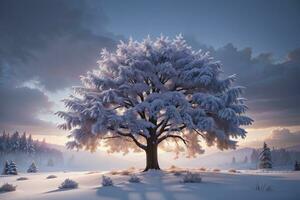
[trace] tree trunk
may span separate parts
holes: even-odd
[[[146,152],[146,167],[144,171],[148,171],[150,169],[154,169],[159,170],[160,168],[158,162],[157,145],[158,144],[152,144],[154,143],[150,141],[148,142],[147,143],[147,148],[145,152]]]

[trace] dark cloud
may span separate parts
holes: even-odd
[[[37,126],[41,126],[47,124],[37,118],[39,114],[49,113],[53,104],[54,103],[50,102],[47,96],[39,90],[35,89],[31,89],[27,87],[13,88],[5,88],[1,87],[0,110],[1,115],[0,116],[0,122],[1,128],[9,127],[14,125],[27,126],[25,125]]]
[[[271,137],[266,138],[265,143],[266,141],[269,146],[279,147],[283,147],[294,146],[300,144],[300,131],[295,132],[291,132],[289,129],[285,128],[280,128],[282,129],[277,129],[273,130],[271,135],[269,136]]]
[[[0,1],[0,66],[7,65],[16,83],[32,79],[38,79],[43,86],[49,90],[55,90],[68,86],[77,79],[79,75],[85,72],[93,66],[102,47],[111,48],[114,44],[114,36],[106,31],[105,27],[107,23],[107,19],[103,13],[99,1],[61,0],[48,0],[44,1],[34,0],[24,1],[8,0]]]
[[[4,0],[0,2],[0,92],[1,96],[0,101],[0,120],[1,128],[12,127],[16,128],[21,127],[54,127],[53,124],[40,120],[39,115],[50,111],[52,103],[49,100],[44,91],[55,91],[69,86],[75,84],[79,80],[79,76],[94,66],[102,48],[111,48],[115,45],[114,35],[106,31],[106,27],[108,20],[103,12],[101,4],[97,1],[67,0],[47,0],[43,1],[37,0],[20,1],[14,0]],[[24,87],[24,82],[36,81],[38,88],[43,88],[42,92],[41,90]]]
[[[223,66],[224,75],[236,74],[238,75],[237,84],[245,86],[246,90],[245,96],[248,100],[249,110],[250,115],[255,119],[254,125],[251,127],[256,128],[278,126],[287,126],[300,125],[300,106],[298,102],[300,102],[300,49],[296,49],[288,53],[288,54],[285,60],[280,62],[275,62],[271,53],[264,53],[254,56],[251,48],[237,49],[233,44],[229,44],[221,48],[216,49],[212,47],[209,47],[198,42],[192,37],[188,37],[189,43],[196,48],[200,48],[205,50],[210,51],[211,55],[222,62]]]

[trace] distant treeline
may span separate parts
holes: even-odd
[[[282,148],[280,149],[275,149],[271,150],[271,160],[273,164],[273,166],[281,166],[292,165],[296,162],[294,161],[300,161],[300,152],[296,151],[287,151],[286,149]],[[250,156],[250,159],[251,163],[255,164],[258,163],[259,159],[259,156],[261,152],[261,149],[256,149],[254,150],[253,150]]]
[[[50,159],[54,160],[56,163],[60,163],[63,161],[63,157],[62,152],[56,149],[49,147],[45,140],[41,141],[33,140],[31,134],[28,136],[25,132],[21,134],[17,131],[12,134],[7,133],[4,131],[0,136],[0,162],[2,163],[8,160],[13,160],[20,165],[24,164],[25,165],[33,161],[33,160],[40,165],[46,165],[47,161]]]

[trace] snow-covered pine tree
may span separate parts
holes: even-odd
[[[11,175],[17,175],[18,174],[17,169],[16,163],[12,161],[11,160],[8,166],[8,174]]]
[[[10,162],[6,161],[3,168],[2,174],[4,175],[8,175],[9,173],[9,163]]]
[[[33,163],[32,161],[32,163],[28,169],[27,172],[30,173],[36,173],[38,171],[36,166],[34,161]]]
[[[231,164],[234,164],[232,165],[236,164],[236,159],[233,155],[232,159]]]
[[[296,161],[295,160],[294,169],[296,171],[300,171],[300,163]]]
[[[253,149],[250,157],[251,161],[251,163],[256,164],[257,164],[257,163],[259,159],[259,154],[257,150],[255,149]]]
[[[50,158],[49,160],[48,158],[47,166],[49,167],[53,167],[54,166],[54,162],[52,158]]]
[[[259,168],[262,169],[268,169],[272,168],[272,164],[271,153],[270,149],[264,141],[263,149],[261,153],[260,152],[259,161]]]
[[[243,162],[244,164],[248,163],[248,157],[246,155]]]
[[[102,141],[110,152],[129,152],[129,149],[142,151],[146,153],[146,169],[159,169],[157,149],[159,145],[163,148],[166,140],[176,143],[174,151],[179,152],[184,148],[190,157],[204,152],[198,141],[203,140],[210,146],[215,145],[221,150],[235,148],[237,143],[233,138],[246,137],[246,131],[240,126],[252,124],[252,119],[244,115],[247,107],[244,103],[245,99],[240,97],[244,87],[231,86],[235,79],[235,75],[222,79],[220,75],[222,71],[220,62],[214,60],[207,52],[195,51],[188,45],[181,35],[171,40],[163,36],[153,40],[149,37],[142,42],[133,41],[131,38],[128,43],[120,42],[115,52],[111,53],[106,50],[102,51],[98,69],[92,71],[81,77],[83,86],[73,88],[75,92],[69,99],[63,100],[68,111],[57,112],[57,115],[64,119],[66,123],[59,125],[60,128],[71,131],[70,138],[75,139],[66,145],[70,148],[84,148],[93,152]]]

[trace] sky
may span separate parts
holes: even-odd
[[[162,34],[171,37],[181,33],[193,48],[209,51],[212,56],[222,62],[225,75],[238,74],[237,84],[247,87],[245,96],[248,100],[249,114],[255,121],[253,125],[245,129],[249,132],[246,139],[240,141],[241,146],[259,147],[263,141],[267,141],[276,146],[287,146],[300,144],[300,69],[300,2],[289,0],[226,0],[194,1],[190,0],[180,1],[171,0],[153,1],[133,0],[123,1],[109,0],[105,1],[57,0],[29,0],[25,1],[9,0],[0,0],[0,130],[5,130],[11,132],[18,130],[33,134],[37,139],[46,138],[50,143],[65,144],[67,133],[56,128],[60,120],[53,114],[57,111],[64,109],[60,100],[71,94],[71,86],[80,85],[79,76],[97,67],[96,61],[99,59],[101,48],[113,51],[120,40],[126,40],[130,37],[140,41],[147,36],[156,37]]]

